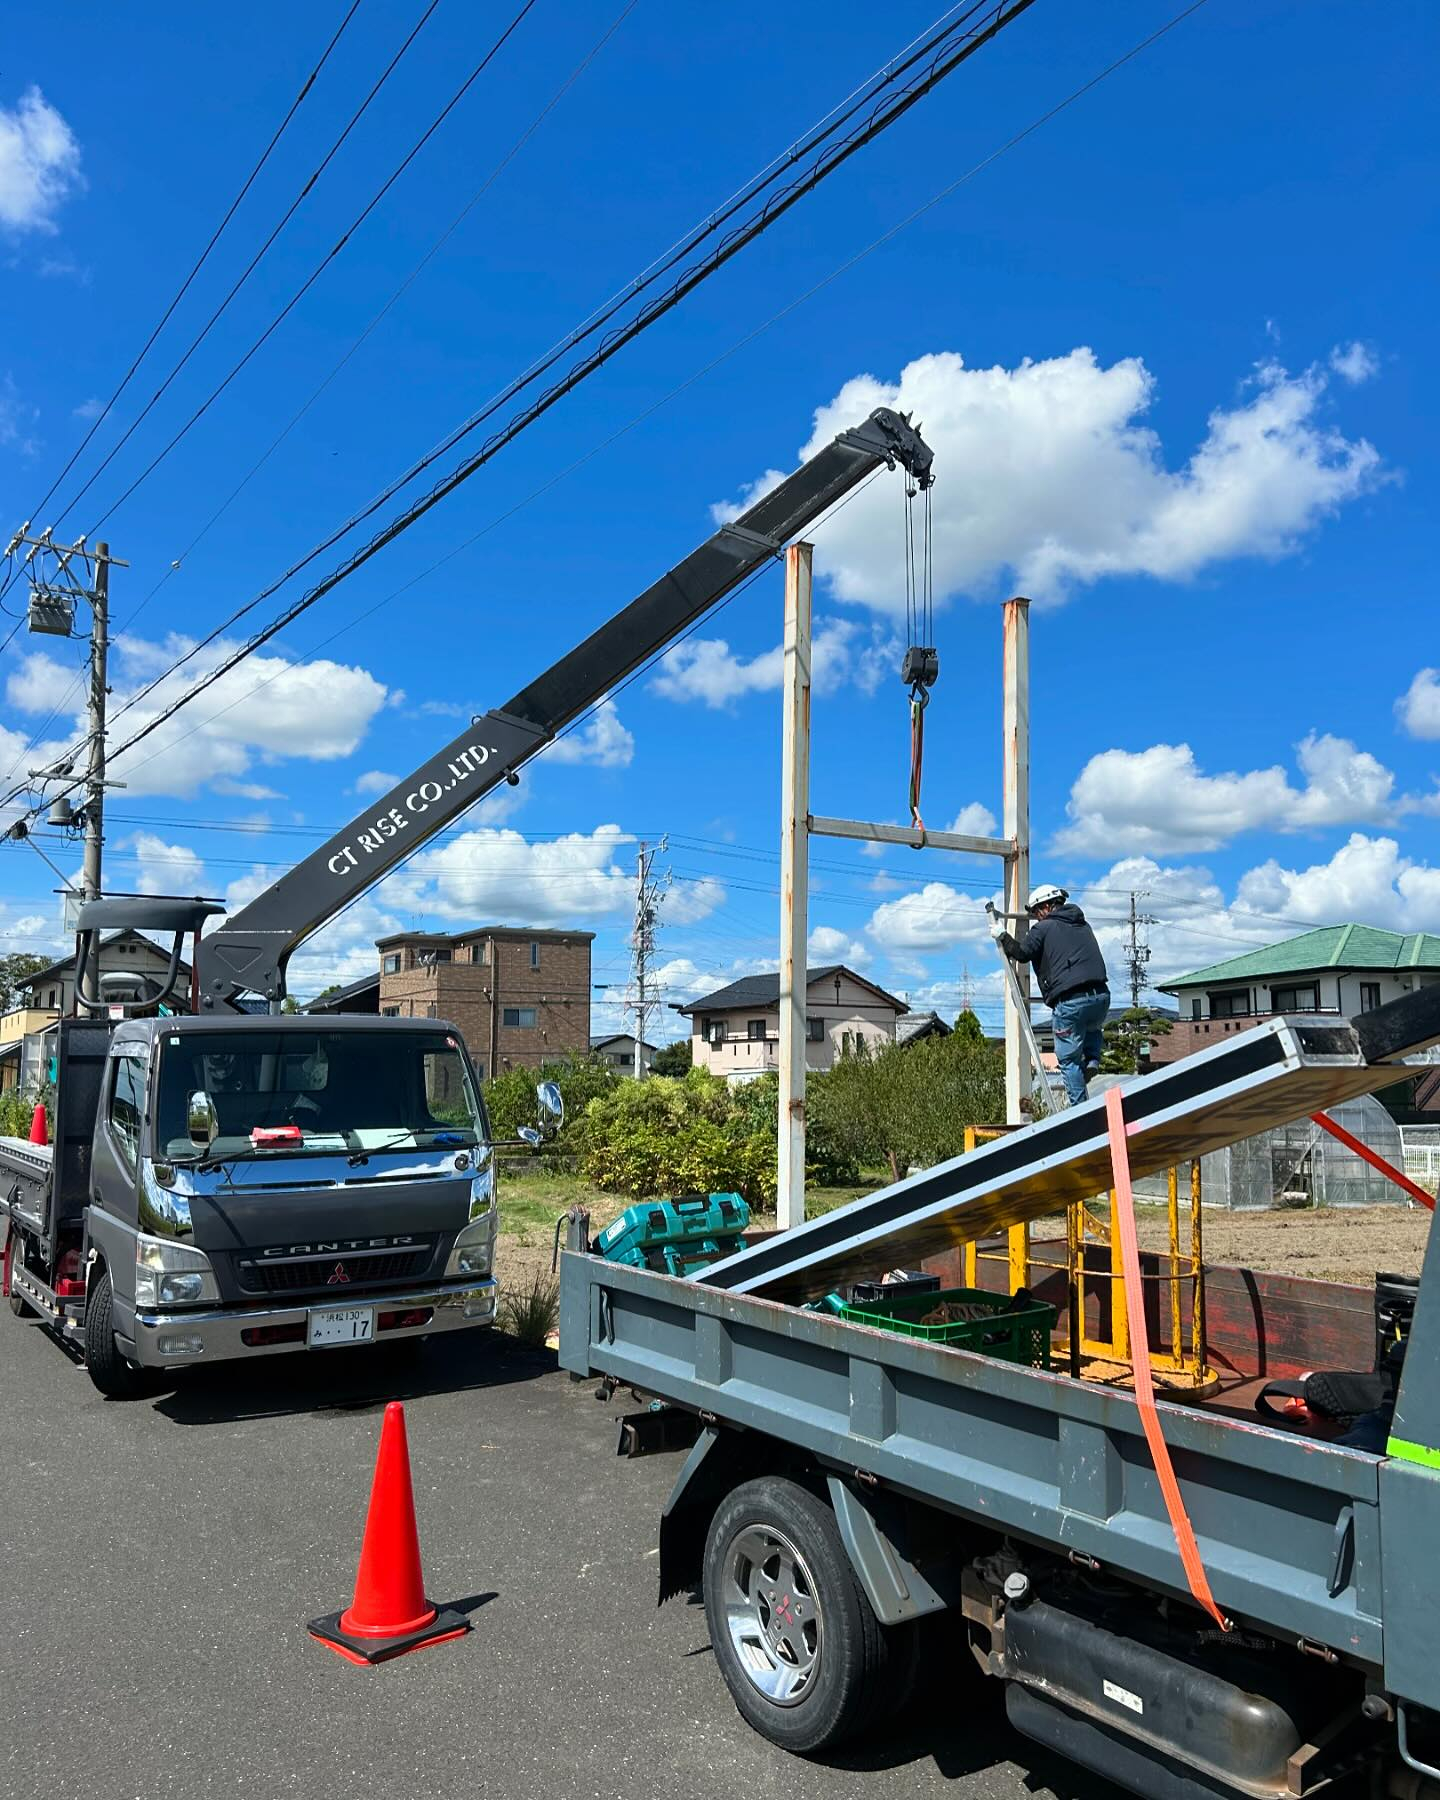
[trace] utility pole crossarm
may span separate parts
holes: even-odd
[[[726,525],[505,704],[475,719],[467,729],[201,943],[199,991],[203,1008],[226,1007],[245,990],[276,1000],[285,997],[285,964],[306,938],[505,780],[564,728],[676,639],[869,475],[899,463],[921,487],[931,483],[932,453],[906,417],[881,407],[860,425],[841,434],[734,521]]]

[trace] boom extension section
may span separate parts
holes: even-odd
[[[900,464],[922,488],[931,484],[932,452],[905,416],[880,407],[861,425],[843,433],[734,521],[723,526],[692,553],[504,705],[474,719],[455,739],[203,941],[198,958],[201,1009],[227,1008],[246,990],[276,1001],[284,996],[287,960],[306,938],[503,781],[624,678],[679,637],[736,587],[875,470]]]

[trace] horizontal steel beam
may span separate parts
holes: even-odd
[[[853,840],[889,843],[918,849],[933,848],[968,854],[991,855],[1007,860],[1017,854],[1014,840],[926,830],[868,821],[856,821],[812,815],[807,819],[810,834]]]

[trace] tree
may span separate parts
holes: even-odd
[[[17,1006],[21,994],[31,978],[50,966],[52,959],[31,953],[15,953],[0,957],[0,1012],[9,1012]]]
[[[651,1066],[651,1072],[655,1075],[665,1077],[680,1077],[687,1073],[693,1065],[692,1039],[685,1037],[666,1045],[656,1053]]]
[[[977,1016],[972,1009],[966,1008],[957,1015],[952,1035],[975,1047],[984,1046],[987,1042],[983,1028]]]
[[[294,996],[286,994],[281,1003],[281,1014],[291,1015],[299,1012],[299,1006]]]
[[[1128,1009],[1118,1017],[1107,1022],[1104,1028],[1105,1045],[1100,1070],[1104,1073],[1136,1073],[1153,1039],[1167,1035],[1172,1031],[1174,1022],[1164,1014],[1152,1008],[1140,1007]]]

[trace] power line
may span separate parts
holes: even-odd
[[[820,155],[808,171],[776,195],[666,290],[615,331],[470,456],[362,546],[172,705],[175,711],[286,626],[437,505],[523,431],[765,231],[836,168],[871,141],[1030,6],[1035,0],[995,0],[988,25],[964,34],[959,44],[938,52],[923,75],[874,108],[864,125]],[[270,594],[385,504],[562,356],[566,349],[590,336],[619,309],[619,305],[595,317],[508,387],[270,585]],[[261,595],[224,621],[146,688],[138,699],[213,641],[265,596]],[[712,234],[721,220],[716,214],[692,235],[697,242]],[[150,722],[128,742],[132,744],[163,723],[168,711]],[[626,301],[657,278],[649,275],[628,290]],[[959,23],[981,10],[977,3]],[[906,69],[919,60],[918,54],[907,59]],[[684,252],[664,264],[671,268]],[[895,78],[886,72],[885,86]]]
[[[275,332],[375,210],[538,2],[526,1],[390,174],[329,250],[212,391],[91,528],[92,537],[161,465]]]
[[[583,76],[640,1],[627,0],[624,6],[439,236],[434,241],[275,438],[127,618],[122,629],[128,628],[165,584],[177,574],[201,542],[388,315],[391,310],[457,230],[574,85]]]
[[[323,648],[355,624],[360,622],[421,579],[433,572],[491,529],[509,517],[546,491],[567,474],[580,466],[628,431],[650,414],[711,370],[763,332],[825,287],[857,265],[860,261],[886,244],[911,224],[955,193],[958,189],[967,184],[1007,152],[1017,146],[1048,122],[1058,116],[1109,77],[1125,66],[1166,35],[1205,4],[1207,0],[1192,0],[1192,2],[1155,31],[1129,49],[1068,94],[1065,98],[1048,109],[1029,124],[967,170],[960,176],[940,189],[919,206],[906,215],[894,225],[850,257],[846,259],[818,282],[798,296],[786,306],[782,308],[768,320],[740,339],[725,352],[679,387],[644,411],[617,432],[597,446],[593,450],[536,490],[532,494],[504,513],[457,549],[448,553],[420,575],[412,578],[376,604],[361,614],[358,618],[339,628],[324,639],[314,649]],[[309,595],[302,597],[302,602],[275,624],[269,635],[278,630],[301,610],[335,585],[363,561],[379,547],[381,540],[374,540],[361,555],[359,559],[348,562],[325,583],[311,591]],[[122,711],[135,704],[158,685],[170,673],[174,673],[174,667],[179,665],[173,665],[171,670],[167,671],[130,700]],[[290,571],[271,587],[267,592],[273,592],[275,588],[283,584],[296,569],[303,567],[305,562],[311,560],[316,551],[312,553],[293,566]],[[171,710],[177,710],[201,689],[197,687],[179,698]],[[148,724],[143,735],[147,735],[165,720],[166,715],[160,715]],[[227,670],[223,664],[207,680],[206,685],[210,685]],[[746,582],[721,605],[727,605],[749,586],[750,582]],[[593,712],[593,708],[575,721],[569,729],[577,729]],[[140,734],[136,734],[121,750],[128,749],[135,742],[139,741]],[[241,653],[230,663],[243,659],[243,655],[249,653],[249,647],[243,647]],[[269,677],[267,681],[257,685],[254,693],[277,677]],[[221,709],[221,713],[232,710],[234,705],[241,703],[238,699],[229,706]],[[641,669],[629,678],[630,682],[637,679],[646,669]],[[257,647],[263,639],[252,640],[253,647]],[[352,523],[356,522],[365,515],[356,515]],[[342,535],[349,528],[347,524],[338,535]],[[248,606],[240,611],[250,610]],[[219,630],[227,628],[223,624]],[[219,633],[211,633],[212,638]],[[628,680],[623,686],[630,685]],[[848,498],[855,498],[854,493]],[[313,649],[309,654],[314,655]],[[751,577],[752,581],[757,577]]]
[[[61,509],[57,523],[82,499],[154,407],[229,306],[311,191],[395,70],[438,6],[440,0],[432,0],[312,173],[216,309],[153,394],[88,479]]]
[[[103,408],[94,416],[83,438],[31,514],[31,520],[41,513],[114,407],[204,265],[316,81],[359,6],[360,0],[353,1],[251,170],[198,257]],[[0,593],[7,591],[14,577],[8,573]]]

